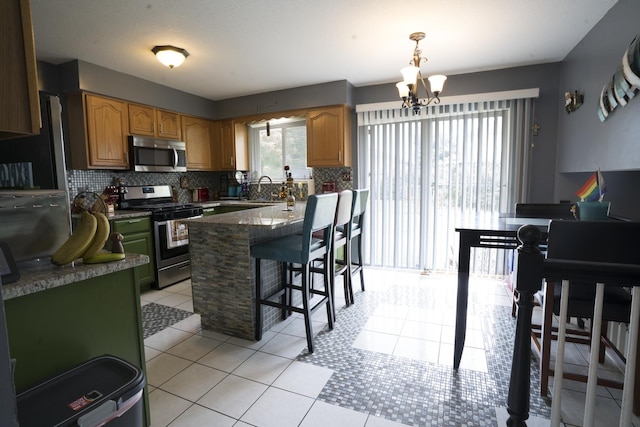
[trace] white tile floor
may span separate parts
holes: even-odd
[[[193,315],[146,339],[145,344],[152,427],[205,426],[338,426],[397,427],[403,425],[382,418],[347,409],[316,399],[333,373],[330,369],[294,360],[306,346],[304,327],[301,317],[293,316],[265,333],[261,342],[248,341],[200,329],[199,315]],[[419,309],[390,304],[380,304],[352,345],[358,348],[448,366],[452,365],[455,312],[447,307],[455,306],[455,294],[449,286],[443,297],[442,311]],[[145,292],[141,297],[142,304],[153,302],[193,312],[190,282],[186,281],[164,289]],[[469,317],[465,351],[460,368],[488,372],[482,335],[478,329],[481,323]],[[568,426],[580,426],[584,408],[585,384],[565,381],[562,396],[563,418]],[[622,391],[598,387],[597,420],[601,426],[617,425]],[[490,292],[473,292],[474,286],[470,287],[470,301],[507,306],[511,305],[510,293],[503,285],[493,281]],[[387,291],[390,276],[397,276],[398,272],[366,269],[367,292]],[[584,369],[587,361],[585,351],[573,344],[567,346],[567,363],[571,368]],[[496,408],[499,425],[504,425],[507,416],[505,408]],[[317,321],[316,333],[322,329],[324,312],[320,310],[314,317]],[[533,418],[528,421],[529,426],[547,426],[549,421]],[[604,366],[613,375],[620,375],[618,369],[610,362]],[[337,297],[338,310],[344,305],[344,300]],[[433,280],[456,280],[451,278],[434,277]],[[401,273],[412,275],[424,280],[418,273]]]

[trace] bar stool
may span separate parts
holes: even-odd
[[[348,249],[350,253],[351,277],[356,274],[360,273],[361,290],[365,291],[363,265],[362,237],[364,220],[364,216],[366,209],[369,196],[369,189],[356,189],[354,192],[351,215],[351,227],[347,228]],[[350,277],[351,295],[350,293],[351,303],[355,302],[354,301],[352,285],[352,280]],[[355,239],[357,239],[356,246],[352,245]]]
[[[344,190],[338,193],[338,200],[334,224],[335,229],[330,250],[330,264],[331,268],[330,281],[333,300],[332,302],[335,321],[335,278],[340,275],[342,276],[346,306],[349,306],[353,298],[353,292],[351,288],[351,277],[349,273],[351,266],[350,248],[349,241],[346,230],[351,226],[353,193],[351,190]],[[322,268],[317,268],[313,262],[311,269],[311,273],[322,273]],[[313,236],[322,240],[321,232],[315,232]],[[344,248],[342,252],[342,256],[338,258],[337,254],[340,248]]]
[[[313,353],[313,336],[311,315],[324,304],[327,310],[327,318],[329,329],[333,329],[333,312],[330,280],[330,251],[334,230],[334,222],[338,198],[336,193],[309,196],[306,207],[302,234],[292,234],[269,241],[251,246],[251,254],[256,260],[256,340],[260,340],[262,336],[262,306],[266,305],[282,309],[284,318],[292,311],[303,314],[309,353]],[[283,263],[283,287],[276,292],[266,297],[262,297],[261,263],[262,259],[278,261]],[[323,261],[324,290],[311,289],[310,282],[310,263],[317,258]],[[286,271],[290,264],[301,264],[301,285],[294,285],[292,280],[287,281],[288,275]],[[302,307],[294,306],[292,290],[300,291],[302,299]],[[317,295],[322,297],[315,305],[310,306],[310,294]],[[313,238],[313,232],[323,231],[323,239]]]

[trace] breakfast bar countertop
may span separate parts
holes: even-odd
[[[190,224],[194,223],[198,226],[206,226],[207,224],[247,226],[258,227],[268,229],[273,229],[303,221],[306,207],[306,202],[297,202],[292,210],[288,211],[285,202],[276,202],[272,203],[245,203],[243,204],[251,207],[244,210],[217,215],[212,215],[186,221]],[[236,205],[241,205],[244,203],[240,202]]]

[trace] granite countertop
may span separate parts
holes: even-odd
[[[196,202],[193,203],[203,208],[215,207],[220,206],[235,206],[258,207],[271,206],[279,204],[284,202],[284,200],[279,200],[271,202],[264,200],[256,201],[258,200],[237,199],[232,200],[216,200]]]
[[[306,202],[297,202],[292,211],[286,211],[286,202],[268,203],[239,202],[230,202],[236,205],[253,205],[253,208],[219,215],[212,215],[186,221],[189,224],[195,224],[205,226],[208,224],[250,226],[274,229],[283,226],[303,221],[306,207]],[[224,201],[225,205],[231,203]]]
[[[17,267],[21,278],[16,282],[2,286],[2,298],[7,300],[84,280],[93,278],[150,263],[148,255],[131,254],[127,253],[124,260],[95,264],[83,264],[81,260],[65,266],[57,266],[51,263],[50,257],[17,263]]]

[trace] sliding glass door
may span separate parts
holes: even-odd
[[[369,188],[371,192],[366,234],[365,263],[376,266],[444,271],[457,271],[458,236],[454,228],[467,218],[511,211],[510,206],[526,197],[528,161],[531,100],[510,100],[490,102],[439,106],[424,108],[420,115],[414,115],[408,110],[367,111],[358,113],[359,135],[359,186]],[[504,273],[504,251],[490,250],[476,250],[472,262],[472,272],[494,275]]]

